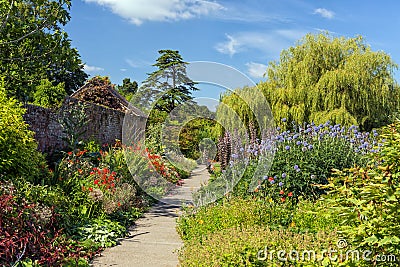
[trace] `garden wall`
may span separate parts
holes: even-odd
[[[45,153],[51,154],[66,147],[66,143],[63,140],[64,132],[59,122],[62,118],[62,114],[61,110],[73,107],[77,100],[70,98],[65,101],[60,109],[56,110],[49,109],[29,104],[25,104],[26,112],[23,119],[29,124],[29,129],[35,132],[35,138],[38,144],[38,150]],[[86,106],[85,111],[87,118],[89,121],[84,128],[83,140],[94,139],[103,144],[114,144],[116,139],[122,140],[122,129],[124,121],[125,113],[117,110],[90,103],[85,103]],[[139,116],[129,116],[137,124],[145,123],[146,118]]]

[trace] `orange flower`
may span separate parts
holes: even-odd
[[[117,204],[120,208],[121,204],[119,201]]]
[[[283,195],[284,193],[283,189],[282,191],[281,189],[279,194]]]
[[[83,173],[83,170],[82,169],[78,169],[78,173],[81,174]]]
[[[283,198],[282,196],[281,201],[284,202],[286,198],[284,196]]]
[[[292,197],[293,195],[293,193],[291,192],[287,194],[289,195],[287,196]]]

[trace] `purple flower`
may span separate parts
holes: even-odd
[[[286,173],[282,173],[282,178],[286,178],[287,174]]]
[[[270,180],[270,184],[274,184],[275,182],[275,180]]]
[[[290,150],[290,146],[288,145],[286,146],[285,147],[286,150]]]
[[[280,183],[278,184],[281,188],[283,186],[283,182],[279,182]]]
[[[282,122],[286,122],[288,120],[286,118],[282,118]]]
[[[294,165],[294,169],[296,170],[300,168],[299,167],[298,165]]]
[[[301,145],[303,143],[301,141],[297,141],[296,144],[297,145]]]

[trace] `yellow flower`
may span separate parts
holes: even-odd
[[[269,200],[269,203],[272,203],[273,201],[273,199],[271,197]]]
[[[295,227],[295,225],[296,225],[294,221],[293,220],[290,224],[290,227]]]
[[[204,221],[200,219],[199,222],[199,224],[203,224],[204,222]]]

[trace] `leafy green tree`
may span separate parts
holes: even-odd
[[[28,125],[24,122],[23,117],[25,110],[19,102],[12,98],[8,98],[1,82],[0,84],[0,169],[0,181],[11,180],[18,178],[22,178],[28,181],[36,183],[41,182],[42,177],[46,172],[46,165],[43,155],[37,151],[37,145],[33,137],[34,133],[28,129]]]
[[[272,125],[271,120],[272,116],[271,111],[265,99],[261,99],[263,95],[259,87],[243,87],[233,91],[228,91],[222,95],[220,100],[222,104],[218,105],[216,112],[217,121],[220,123],[215,125],[214,134],[216,136],[223,136],[226,129],[231,132],[238,130],[240,134],[243,134],[246,130],[250,132],[252,131],[251,127],[255,127],[257,137],[260,137],[262,129],[266,129]]]
[[[125,97],[129,102],[133,96],[137,91],[138,89],[138,85],[136,81],[131,81],[130,78],[124,78],[123,81],[122,85],[117,85],[116,88],[121,95]]]
[[[388,124],[390,115],[398,109],[399,88],[393,77],[393,70],[398,67],[392,60],[389,55],[381,51],[372,51],[361,36],[353,38],[333,38],[327,32],[316,35],[308,34],[292,48],[282,51],[279,62],[270,63],[267,70],[267,81],[259,84],[271,106],[274,116],[278,123],[284,118],[301,124],[307,122],[323,123],[328,120],[345,125],[358,124],[362,130],[366,130]]]
[[[169,113],[178,105],[193,99],[191,95],[192,91],[199,90],[195,87],[195,83],[187,76],[186,71],[187,62],[184,62],[178,50],[160,50],[157,52],[161,55],[153,66],[159,69],[149,74],[149,76],[146,80],[138,93],[138,99],[139,104],[148,108],[156,100],[153,108]]]
[[[18,0],[0,1],[0,72],[5,78],[5,86],[9,96],[13,96],[22,101],[30,101],[33,95],[35,86],[39,84],[42,79],[47,79],[55,85],[64,82],[66,92],[69,94],[82,85],[88,76],[83,70],[83,65],[77,50],[71,47],[71,42],[68,38],[68,35],[62,29],[70,19],[69,10],[72,2],[68,0],[30,0],[22,1]]]
[[[56,86],[53,85],[49,80],[45,79],[43,79],[40,84],[41,85],[36,86],[36,90],[34,94],[34,99],[33,104],[41,106],[47,108],[55,108],[60,106],[66,95],[66,93],[64,87],[64,83],[61,83]]]

